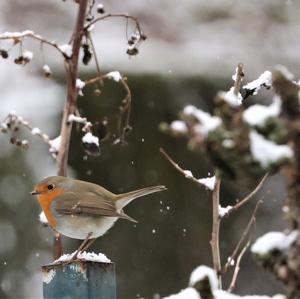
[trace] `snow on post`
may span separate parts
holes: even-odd
[[[65,254],[53,263],[42,267],[43,275],[43,299],[58,298],[87,298],[91,299],[102,298],[116,299],[116,289],[115,268],[113,263],[102,253],[97,254],[92,252],[91,253],[83,252],[78,254],[78,259],[73,261],[71,259],[75,253],[74,251],[72,254]]]

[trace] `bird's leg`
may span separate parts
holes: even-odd
[[[90,238],[92,234],[93,233],[89,233],[86,238],[81,244],[77,250],[76,251],[71,260],[76,260],[79,253],[79,252],[83,251],[83,247],[84,249],[89,242],[90,242]]]
[[[88,241],[83,248],[81,249],[82,253],[83,251],[87,251],[88,248],[93,244],[96,239],[96,238],[92,239],[89,239],[89,243]]]

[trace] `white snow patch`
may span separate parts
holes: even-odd
[[[198,282],[202,280],[206,277],[209,279],[210,285],[212,290],[216,290],[218,287],[218,281],[217,276],[214,270],[211,268],[204,265],[200,265],[202,266],[198,266],[196,269],[195,268],[191,274],[189,282],[189,286],[193,286]]]
[[[188,129],[184,121],[176,120],[177,121],[173,121],[170,125],[170,129],[175,132],[178,133],[184,134],[187,133]]]
[[[52,269],[48,271],[44,270],[43,273],[43,282],[47,284],[49,284],[55,276],[56,275],[56,271],[53,269]]]
[[[64,45],[59,45],[58,47],[64,54],[66,56],[69,58],[71,58],[72,54],[73,54],[72,47],[70,44],[62,44]]]
[[[201,299],[199,293],[196,291],[197,290],[191,287],[189,287],[182,290],[177,294],[170,295],[170,296],[164,297],[161,299]]]
[[[48,221],[46,217],[44,212],[42,211],[39,215],[39,221],[43,224],[48,224]]]
[[[221,218],[225,216],[233,207],[229,205],[225,207],[222,207],[220,204],[218,209],[219,217],[221,217]]]
[[[114,81],[119,82],[122,78],[122,77],[119,71],[111,71],[113,72],[109,72],[106,76],[110,79],[113,79]]]
[[[225,92],[219,92],[219,97],[220,97],[226,101],[230,106],[235,107],[240,106],[242,102],[243,99],[240,93],[237,94],[239,95],[234,94],[234,87],[231,87],[229,91]]]
[[[254,80],[243,86],[243,89],[247,89],[255,92],[253,92],[254,95],[257,94],[257,93],[262,86],[270,87],[272,83],[272,74],[270,71],[266,71],[260,75],[258,79]]]
[[[85,118],[83,118],[79,116],[75,116],[74,114],[70,114],[68,117],[68,122],[75,122],[80,123],[84,123],[88,120]]]
[[[211,177],[198,179],[198,182],[206,187],[210,190],[213,190],[215,186],[216,180],[216,176]]]
[[[89,132],[85,134],[82,138],[82,142],[85,143],[91,143],[89,144],[93,143],[97,145],[98,147],[99,145],[99,138],[97,136],[91,135],[93,134]]]
[[[193,175],[191,171],[189,170],[183,170],[184,174],[186,178],[193,178]]]
[[[44,67],[42,68],[45,74],[46,73],[51,73],[51,71],[50,67],[46,64],[42,66]]]
[[[30,30],[26,30],[22,32],[5,32],[1,34],[0,33],[0,38],[14,38],[14,37],[18,38],[23,37],[27,35],[33,35],[34,33],[34,32]]]
[[[102,253],[99,253],[97,254],[93,252],[89,252],[83,251],[85,252],[79,252],[77,256],[78,259],[86,261],[90,261],[102,263],[111,263],[111,260],[106,257],[107,256]],[[70,261],[76,252],[76,251],[70,254],[64,254],[58,259],[53,262],[54,264],[57,263],[63,262]]]
[[[293,152],[291,148],[287,145],[278,145],[273,142],[266,139],[261,135],[255,132],[256,131],[251,131],[249,136],[250,138],[250,147],[251,153],[254,159],[260,163],[262,167],[267,167],[269,164],[274,163],[282,159],[288,159],[293,157]]]
[[[76,80],[76,88],[81,90],[82,89],[84,88],[86,84],[85,83],[85,82],[78,78]]]
[[[31,132],[32,135],[37,135],[41,134],[41,130],[38,128],[36,127],[32,129]]]
[[[277,249],[281,251],[284,251],[288,249],[293,242],[295,242],[298,236],[298,231],[294,230],[287,235],[281,232],[269,232],[262,236],[258,238],[255,242],[251,247],[251,252],[255,254],[264,255],[268,254],[271,250]]]
[[[195,106],[189,105],[183,109],[183,115],[188,116],[192,116],[196,118],[199,122],[201,124],[199,128],[201,134],[202,133],[205,137],[209,132],[214,130],[222,124],[222,120],[218,117],[217,116],[213,116],[208,113],[196,108]]]
[[[271,105],[267,106],[262,105],[258,104],[251,106],[243,112],[243,120],[251,126],[260,126],[264,125],[265,121],[269,118],[273,117],[277,117],[280,113],[281,109],[281,101],[280,97],[276,96],[275,96]]]
[[[34,56],[32,52],[27,50],[24,50],[22,53],[22,55],[28,62],[32,60]]]
[[[235,146],[235,142],[231,139],[224,139],[222,142],[222,146],[226,148],[233,148]]]
[[[76,80],[76,87],[78,91],[78,94],[81,96],[83,96],[83,94],[82,90],[86,84],[85,83],[85,82],[78,78]]]
[[[54,139],[50,140],[50,146],[51,144],[50,150],[49,148],[50,153],[57,153],[59,151],[61,142],[61,137],[60,135]]]

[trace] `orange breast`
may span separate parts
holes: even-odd
[[[57,188],[52,191],[47,193],[48,194],[42,194],[38,196],[38,200],[44,212],[49,224],[51,225],[51,227],[55,229],[56,227],[56,220],[54,216],[51,211],[50,206],[53,200],[56,200],[54,199],[65,191],[62,189]]]

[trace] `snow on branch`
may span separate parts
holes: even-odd
[[[264,168],[266,168],[272,164],[278,162],[282,160],[289,160],[293,158],[293,152],[290,146],[286,145],[279,145],[271,141],[266,139],[261,135],[252,130],[249,135],[250,141],[250,147],[251,153],[254,159]]]
[[[198,179],[195,178],[193,174],[190,170],[185,170],[180,167],[165,151],[164,149],[160,148],[160,152],[172,166],[178,171],[186,178],[192,181],[198,185],[200,185],[205,186],[208,190],[213,191],[215,187],[216,182],[216,178],[215,176],[206,178]]]
[[[299,234],[299,232],[295,230],[296,231],[292,231],[288,234],[285,234],[281,232],[269,232],[262,236],[258,238],[255,242],[251,247],[251,252],[254,254],[262,256],[270,254],[272,251],[277,250],[283,252],[287,251],[288,248],[296,241]]]
[[[278,294],[273,296],[257,295],[252,295],[240,296],[227,291],[222,290],[217,287],[217,276],[214,270],[206,266],[203,265],[196,268],[192,273],[190,279],[190,286],[180,291],[179,293],[161,298],[164,299],[198,299],[202,298],[221,299],[286,299],[285,295]]]
[[[266,87],[268,89],[271,87],[272,83],[272,74],[270,71],[266,71],[260,75],[259,78],[243,86],[243,90],[244,88],[246,90],[246,94],[244,97],[244,99],[248,97],[250,95],[256,95],[258,92],[262,87]]]
[[[51,46],[55,48],[64,56],[68,58],[72,55],[69,50],[66,53],[66,47],[63,47],[66,45],[58,46],[56,42],[47,40],[40,35],[34,33],[34,31],[28,30],[24,30],[26,31],[18,32],[5,32],[1,34],[0,35],[0,40],[5,40],[9,39],[13,41],[15,45],[16,44],[20,42],[22,42],[25,37],[29,37],[39,41],[43,43]],[[71,54],[70,56],[67,54]]]
[[[251,126],[257,126],[262,127],[269,118],[273,118],[278,117],[281,111],[281,100],[279,96],[274,96],[272,104],[268,106],[266,106],[259,104],[252,105],[243,112],[243,120],[248,124]]]

